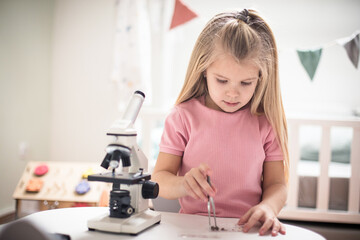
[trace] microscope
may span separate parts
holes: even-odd
[[[153,199],[158,196],[159,188],[157,183],[150,181],[151,175],[146,173],[148,166],[148,162],[146,157],[137,144],[136,138],[138,133],[134,128],[134,123],[137,117],[145,97],[144,93],[140,91],[136,91],[133,95],[126,109],[122,118],[116,121],[111,127],[107,135],[113,138],[106,148],[106,155],[101,164],[102,167],[111,171],[103,173],[90,175],[88,177],[88,181],[98,181],[109,182],[113,184],[110,194],[110,199],[109,203],[110,213],[88,220],[87,225],[89,230],[97,230],[118,233],[125,233],[135,235],[153,225],[160,222],[161,218],[160,213],[150,210],[148,204],[149,199]],[[118,167],[122,171],[117,171]]]

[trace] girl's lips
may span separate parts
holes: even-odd
[[[237,106],[239,103],[240,102],[232,103],[224,101],[225,104],[231,107]]]

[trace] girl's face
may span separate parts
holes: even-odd
[[[243,61],[239,63],[229,54],[221,54],[207,69],[205,73],[208,89],[208,96],[206,96],[206,106],[213,109],[230,113],[235,112],[248,103],[251,99],[255,91],[259,76],[259,68],[253,63],[249,61]]]

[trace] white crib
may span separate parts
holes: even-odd
[[[280,214],[279,218],[288,220],[307,221],[330,222],[360,224],[360,212],[359,214],[360,196],[360,118],[339,119],[293,118],[288,118],[289,138],[290,168],[290,175],[288,187],[288,200],[286,205]],[[298,191],[299,191],[300,173],[298,167],[301,163],[300,158],[299,130],[302,125],[314,125],[319,126],[322,130],[321,143],[319,151],[318,172],[317,180],[316,205],[312,208],[298,207],[299,197]],[[333,172],[337,172],[337,165],[331,165],[330,132],[332,127],[336,127],[340,126],[352,128],[353,136],[352,136],[350,164],[345,166],[347,174],[341,177],[348,178],[349,187],[346,210],[329,210],[330,180],[333,176],[329,175],[329,165]],[[149,109],[145,109],[140,113],[141,135],[141,145],[144,152],[149,158],[149,172],[154,166],[158,149],[156,147],[160,140],[162,129],[161,125],[164,121],[167,113],[159,110],[155,111]]]
[[[289,137],[290,171],[288,198],[287,204],[281,212],[279,217],[282,219],[292,220],[309,221],[330,222],[360,224],[359,202],[360,190],[360,118],[339,119],[303,118],[288,118]],[[298,166],[300,162],[299,128],[304,125],[315,125],[321,127],[322,131],[321,142],[319,152],[319,164],[320,170],[317,179],[316,208],[306,208],[298,207],[299,179],[300,179]],[[333,210],[329,209],[329,197],[331,192],[330,185],[331,175],[329,175],[331,164],[330,132],[332,127],[347,127],[352,128],[353,132],[351,147],[350,163],[347,167],[349,174],[342,177],[348,177],[349,185],[347,210]],[[338,173],[341,171],[340,167],[335,166]],[[336,169],[331,170],[336,173]]]

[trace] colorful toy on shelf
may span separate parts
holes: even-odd
[[[92,168],[87,169],[84,173],[83,171],[82,177],[83,179],[87,179],[88,177],[88,175],[90,175],[94,174],[94,172]]]
[[[34,173],[37,176],[41,176],[45,175],[48,171],[49,169],[47,165],[46,164],[42,164],[40,165],[39,165],[35,168]]]
[[[88,203],[84,202],[75,202],[73,206],[71,207],[90,207],[92,206]]]
[[[85,180],[82,181],[76,186],[75,191],[76,193],[81,195],[85,194],[90,190],[90,186],[88,182]]]
[[[26,188],[26,192],[33,193],[38,193],[41,189],[43,185],[43,181],[42,180],[37,178],[33,178],[32,180],[31,178],[27,184]]]

